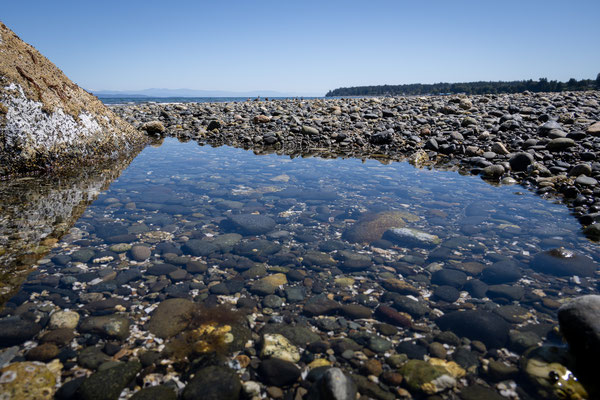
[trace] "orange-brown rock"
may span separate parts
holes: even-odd
[[[98,99],[71,81],[52,63],[32,46],[24,42],[0,21],[0,176],[15,173],[55,169],[70,165],[92,164],[102,159],[113,158],[145,142],[145,135],[114,114]]]

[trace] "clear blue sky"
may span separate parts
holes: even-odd
[[[0,9],[0,20],[55,63],[75,82],[90,90],[136,90],[153,87],[243,91],[258,89],[300,93],[324,94],[327,90],[342,86],[494,80],[595,78],[600,69],[600,0],[582,1],[491,1],[399,1],[287,1],[156,1],[150,0],[50,1],[4,0]]]

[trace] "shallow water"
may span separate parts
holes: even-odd
[[[249,151],[227,147],[214,148],[165,138],[161,146],[148,146],[88,208],[27,278],[22,290],[8,302],[4,315],[13,315],[24,304],[45,304],[45,311],[54,307],[78,309],[87,303],[116,296],[137,305],[127,311],[134,320],[143,321],[148,306],[170,297],[192,297],[199,302],[217,294],[216,302],[235,302],[237,297],[253,297],[260,303],[264,297],[250,292],[251,278],[235,290],[217,292],[209,289],[217,283],[239,278],[248,265],[264,264],[272,273],[299,269],[340,302],[353,302],[352,296],[384,293],[378,285],[387,278],[404,278],[418,289],[419,300],[433,310],[429,316],[413,320],[425,328],[435,317],[471,302],[470,308],[519,305],[528,315],[512,324],[513,328],[542,323],[556,325],[555,308],[527,294],[540,292],[559,303],[564,296],[596,292],[594,278],[548,275],[531,270],[528,265],[535,253],[561,245],[598,261],[598,246],[583,236],[579,222],[570,215],[566,207],[541,198],[519,186],[494,187],[476,177],[446,171],[417,169],[407,163],[383,164],[374,160],[301,158],[266,155],[258,156]],[[522,268],[522,277],[515,285],[523,288],[526,296],[516,299],[497,294],[488,298],[476,298],[463,289],[457,301],[444,301],[441,295],[432,295],[437,287],[431,283],[430,274],[444,267],[465,271],[469,280],[477,278],[483,268],[507,258]],[[350,243],[344,233],[367,215],[401,210],[406,226],[438,237],[442,245],[403,245],[379,240],[372,243]],[[189,240],[202,239],[209,242],[228,239],[228,243],[201,249],[193,258],[208,263],[209,270],[171,275],[148,271],[152,265],[177,264],[173,253],[191,253],[182,246]],[[277,224],[253,234],[230,221],[237,213],[271,217]],[[129,245],[142,243],[152,248],[150,259],[136,262],[127,250]],[[345,249],[368,258],[368,265],[353,269],[342,254]],[[123,284],[114,284],[115,276],[129,269],[138,269],[142,274]],[[344,276],[356,279],[351,289],[343,289],[332,280]],[[263,305],[262,312],[274,318],[288,306],[284,304],[279,311]],[[416,336],[407,330],[394,336],[395,343]],[[322,262],[315,261],[314,252],[323,252],[333,257]],[[381,298],[374,302],[365,297],[363,304],[374,307]],[[306,281],[290,282],[289,286],[307,285]],[[333,327],[337,335],[344,335],[344,329]],[[239,231],[243,236],[220,236]],[[371,326],[368,321],[353,328]],[[96,310],[97,314],[114,310]]]

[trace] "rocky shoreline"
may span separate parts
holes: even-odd
[[[416,166],[455,169],[463,173],[478,174],[492,184],[521,184],[545,197],[557,198],[569,206],[581,222],[588,237],[596,240],[600,238],[600,187],[600,91],[554,93],[529,93],[505,95],[412,97],[250,101],[233,103],[209,103],[116,105],[111,107],[122,118],[151,135],[166,135],[214,146],[226,145],[254,150],[257,154],[274,152],[294,157],[298,156],[373,158],[384,162],[408,160]]]
[[[594,387],[595,353],[580,358],[584,364],[574,363],[557,332],[560,316],[569,327],[567,340],[596,345],[597,298],[559,308],[571,298],[597,293],[598,246],[578,234],[580,227],[561,206],[549,203],[531,194],[494,196],[500,192],[512,192],[452,173],[429,173],[404,164],[388,165],[354,160],[290,159],[283,157],[256,157],[250,152],[226,147],[212,148],[167,138],[147,148],[83,213],[63,237],[42,243],[53,249],[36,262],[19,291],[0,309],[0,391],[16,399],[40,398],[79,399],[317,399],[396,398],[467,400],[553,398],[595,398]],[[592,383],[586,391],[570,373],[575,368]],[[99,185],[92,182],[88,199]]]

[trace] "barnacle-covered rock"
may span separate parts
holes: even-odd
[[[60,379],[60,372],[63,366],[57,359],[48,364],[38,362],[18,362],[10,364],[0,370],[0,397],[5,400],[16,400],[39,399],[39,400],[52,399],[55,392],[56,386]]]

